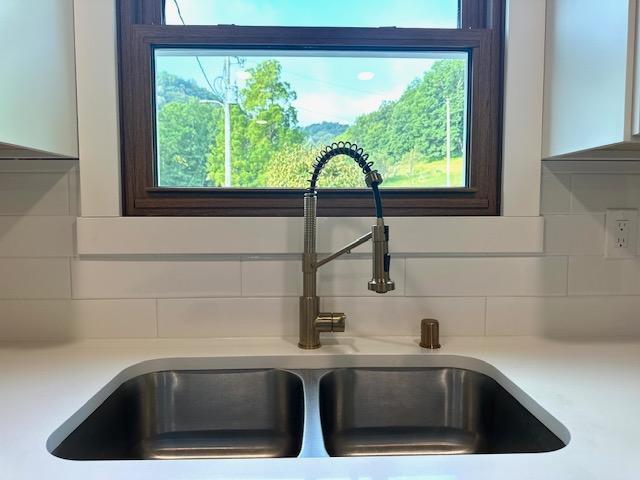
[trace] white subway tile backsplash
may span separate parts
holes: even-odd
[[[567,287],[567,262],[565,257],[489,257],[485,258],[406,258],[406,295],[413,296],[516,296],[539,295],[565,295]]]
[[[551,337],[566,336],[595,336],[640,335],[640,297],[634,296],[623,297],[617,296],[590,296],[588,297],[519,297],[503,298],[499,297],[487,299],[487,335],[530,335]]]
[[[248,260],[242,262],[242,295],[249,297],[267,297],[290,296],[299,296],[302,292],[302,268],[300,260]]]
[[[8,161],[0,167],[0,339],[176,337],[297,336],[298,327],[298,298],[302,285],[301,260],[290,256],[240,260],[221,260],[155,257],[148,259],[74,259],[74,221],[78,211],[78,162],[60,161]],[[440,319],[442,335],[534,335],[552,336],[583,335],[640,335],[640,259],[604,260],[604,211],[608,208],[640,208],[640,176],[636,173],[582,173],[577,169],[555,172],[543,166],[541,208],[545,222],[545,257],[508,257],[510,240],[496,232],[480,241],[505,246],[505,256],[420,257],[420,245],[413,241],[404,253],[415,252],[419,256],[393,257],[391,275],[397,290],[384,296],[366,290],[371,274],[371,260],[359,254],[369,252],[368,246],[319,269],[318,287],[323,309],[347,313],[347,335],[419,335],[420,319],[430,317]],[[328,251],[369,229],[370,220],[320,219],[319,250]],[[395,228],[396,248],[403,247],[412,226],[404,220]],[[445,220],[438,241],[446,242],[456,228],[455,217]],[[285,241],[300,241],[299,231],[282,233]]]
[[[604,232],[605,214],[584,214],[582,215],[545,215],[545,242],[544,251],[546,255],[604,255]]]
[[[573,174],[572,179],[572,205],[571,209],[572,213],[595,212],[603,212],[610,208],[640,208],[640,175],[621,175],[617,174],[605,175]]]
[[[242,262],[242,288],[243,296],[251,297],[272,296],[299,296],[302,292],[302,266],[300,260],[250,260]],[[379,294],[368,291],[367,282],[371,279],[372,271],[371,260],[367,258],[338,259],[320,268],[318,272],[318,291],[321,296],[374,296]],[[404,289],[404,259],[399,257],[392,257],[390,277],[395,281],[396,289],[386,295],[403,295]]]
[[[596,256],[578,256],[569,258],[569,295],[633,295],[640,294],[640,258],[628,259],[608,259]]]
[[[220,298],[198,299],[158,299],[158,336],[163,337],[226,337],[249,336],[297,336],[299,306],[297,298],[290,297],[280,298]]]
[[[0,299],[62,299],[71,297],[69,260],[65,258],[0,258]]]
[[[318,275],[318,291],[320,296],[381,296],[379,294],[368,290],[368,283],[372,276],[372,260],[368,257],[358,259],[343,259],[332,262],[320,268]],[[390,278],[395,282],[395,289],[384,295],[389,296],[400,296],[404,294],[405,258],[392,256],[390,267]]]
[[[146,261],[136,260],[83,260],[77,259],[72,261],[73,298],[143,298],[220,297],[240,296],[241,290],[240,261],[162,261],[150,260]]]
[[[322,298],[321,308],[326,311],[343,312],[347,315],[346,333],[350,335],[362,336],[407,335],[419,336],[421,318],[435,318],[439,320],[441,335],[484,336],[484,321],[485,299],[480,297],[475,298],[395,297],[379,296],[377,297],[328,297]]]
[[[68,180],[66,172],[53,173],[12,173],[0,172],[0,215],[69,215],[69,203]]]
[[[156,337],[156,311],[155,300],[122,300],[111,299],[107,300],[0,300],[0,339],[40,339],[85,338],[115,338]]]
[[[69,215],[76,217],[80,215],[80,186],[79,169],[76,165],[68,172],[69,196]]]
[[[75,222],[75,217],[69,216],[0,216],[0,257],[69,257],[73,255],[73,229]]]
[[[541,182],[541,214],[556,214],[569,213],[571,205],[571,175],[563,174],[556,174],[543,170]]]

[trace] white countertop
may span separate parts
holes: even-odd
[[[435,353],[418,348],[415,338],[406,337],[352,338],[335,336],[317,351],[300,351],[295,339],[109,340],[89,340],[66,343],[0,343],[0,480],[73,479],[199,480],[210,479],[404,479],[472,480],[640,479],[639,437],[640,423],[640,340],[611,339],[606,341],[520,337],[442,338],[443,348]],[[525,392],[534,402],[568,429],[571,439],[566,447],[554,452],[530,454],[338,458],[302,458],[235,460],[78,461],[60,460],[46,450],[48,437],[75,413],[96,393],[127,367],[147,360],[183,357],[207,357],[206,366],[224,368],[272,365],[293,368],[328,367],[345,364],[374,365],[388,362],[391,355],[396,365],[409,358],[415,363],[417,355],[426,366],[449,362],[448,356],[472,357],[490,364]],[[545,422],[552,430],[564,427]],[[451,357],[452,362],[466,362],[459,357]]]

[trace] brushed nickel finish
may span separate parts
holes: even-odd
[[[389,230],[381,218],[377,218],[377,225],[372,226],[373,258],[373,278],[368,283],[368,289],[380,293],[386,293],[395,289],[395,284],[389,277],[390,261],[390,257],[388,253]]]
[[[472,454],[550,452],[566,445],[498,383],[484,374],[460,368],[437,367],[433,368],[356,368],[284,370],[176,370],[151,373],[132,378],[118,387],[52,451],[54,455],[71,460],[97,460],[303,457],[394,455]]]
[[[432,319],[421,319],[421,337],[420,346],[427,349],[439,349],[441,346],[439,342],[439,324],[438,320]]]
[[[319,312],[319,298],[317,294],[317,272],[319,268],[344,254],[348,254],[356,247],[371,240],[373,245],[372,266],[372,278],[368,283],[368,289],[380,293],[386,293],[395,289],[395,283],[389,278],[390,258],[388,251],[389,231],[382,218],[377,218],[376,225],[372,226],[371,232],[360,237],[327,257],[318,260],[316,250],[316,224],[317,194],[308,192],[304,194],[304,252],[302,256],[303,286],[303,293],[299,300],[299,341],[298,346],[303,349],[315,349],[321,347],[320,332],[344,332],[347,317],[343,314]],[[373,177],[366,181],[374,181],[378,183],[382,181],[378,172],[372,171]]]

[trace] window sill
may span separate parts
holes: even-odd
[[[80,217],[77,221],[77,243],[79,255],[258,255],[297,254],[302,252],[302,218],[298,217]],[[543,252],[544,219],[540,217],[387,217],[386,221],[390,227],[391,236],[390,249],[394,254],[538,254]],[[336,250],[369,230],[374,220],[368,217],[319,217],[318,222],[318,252],[328,253]],[[366,252],[368,247],[363,245],[358,251]]]

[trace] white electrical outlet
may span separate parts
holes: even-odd
[[[630,258],[636,256],[636,248],[637,226],[638,210],[632,209],[625,209],[621,210],[607,210],[606,214],[605,237],[605,258]]]

